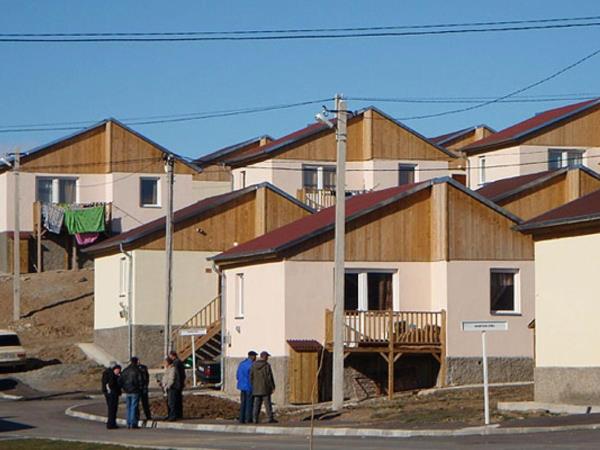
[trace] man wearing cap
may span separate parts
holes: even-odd
[[[237,388],[240,392],[240,412],[239,421],[241,424],[248,423],[252,423],[253,406],[252,387],[250,380],[250,371],[256,359],[257,353],[254,351],[248,351],[248,357],[241,362],[238,367],[236,376],[237,380]]]
[[[254,423],[259,424],[260,412],[264,400],[268,421],[270,423],[276,423],[273,414],[271,396],[275,389],[275,383],[271,367],[268,361],[270,354],[263,350],[260,355],[260,359],[253,364],[250,371],[250,378],[252,389],[252,393],[254,401],[253,414]]]
[[[106,368],[102,375],[102,391],[105,397],[107,408],[107,429],[117,429],[116,419],[117,415],[119,398],[121,394],[121,389],[119,383],[119,379],[121,370],[121,366],[115,362],[111,362],[108,368]]]

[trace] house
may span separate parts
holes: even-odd
[[[444,147],[455,152],[459,153],[462,148],[495,133],[496,131],[490,127],[484,124],[481,124],[454,131],[437,136],[428,138],[430,141],[436,144]]]
[[[346,191],[350,194],[385,188],[463,172],[462,167],[449,170],[450,164],[458,159],[454,153],[438,145],[376,108],[370,107],[354,113],[348,120]],[[232,150],[221,150],[201,158],[209,161],[218,160],[219,164],[231,168],[234,188],[241,188],[250,184],[267,181],[314,207],[318,209],[334,204],[336,148],[335,130],[318,121],[303,128],[259,146],[253,144]]]
[[[230,182],[214,181],[199,168],[115,119],[108,119],[83,130],[23,153],[20,164],[20,229],[29,235],[24,247],[22,266],[24,271],[36,269],[50,270],[76,267],[78,254],[73,237],[65,233],[57,234],[45,232],[40,225],[41,204],[95,204],[105,207],[106,227],[108,234],[123,232],[164,215],[167,191],[164,158],[170,155],[175,158],[174,204],[177,209],[206,197],[230,190]],[[8,165],[0,165],[0,250],[8,254],[14,225],[14,175]],[[10,259],[0,267],[0,272],[12,271]]]
[[[264,183],[201,200],[175,212],[173,238],[173,285],[172,322],[174,326],[205,327],[210,331],[198,347],[199,351],[220,335],[220,289],[219,276],[207,258],[312,213],[311,209],[270,184]],[[120,360],[126,360],[128,352],[128,312],[131,316],[133,352],[149,364],[158,365],[163,355],[163,332],[166,312],[165,217],[155,220],[105,240],[84,250],[87,255],[94,258],[95,280],[94,299],[94,342]],[[181,340],[176,329],[173,338],[182,357],[187,357],[191,352],[189,339]],[[216,349],[221,345],[217,338]]]
[[[600,174],[584,166],[565,168],[508,178],[489,183],[478,189],[477,193],[494,202],[523,219],[527,220],[581,197],[600,188]]]
[[[382,392],[387,379],[388,391],[442,384],[461,384],[481,381],[481,349],[479,336],[461,331],[462,320],[508,320],[510,332],[490,337],[489,347],[491,380],[500,381],[532,379],[533,347],[531,330],[526,327],[533,317],[534,289],[533,244],[529,237],[512,229],[521,219],[448,177],[407,184],[352,197],[346,200],[346,236],[345,341],[347,381],[366,377],[376,382]],[[332,206],[213,257],[225,277],[225,325],[228,343],[225,349],[225,390],[234,391],[235,366],[250,349],[269,350],[278,385],[296,389],[291,375],[301,371],[289,366],[290,356],[308,341],[311,347],[332,349],[331,310],[333,306],[334,260],[334,210]],[[276,393],[279,402],[289,401],[288,392],[283,389]]]
[[[596,171],[600,169],[600,99],[593,99],[545,111],[523,121],[488,136],[462,148],[461,152],[467,156],[468,164],[467,168],[468,186],[474,189],[496,180],[546,171],[566,167],[573,167],[582,164]]]
[[[534,218],[518,226],[522,232],[532,236],[535,242],[535,289],[536,293],[535,318],[536,349],[535,386],[535,400],[541,402],[552,402],[573,404],[594,405],[600,402],[598,383],[600,376],[600,354],[598,350],[600,306],[597,281],[600,268],[598,257],[600,253],[600,189],[589,194]]]

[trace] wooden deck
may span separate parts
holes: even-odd
[[[345,356],[355,353],[379,353],[388,364],[388,394],[390,398],[393,393],[394,379],[394,363],[404,354],[431,354],[440,364],[439,380],[438,384],[442,385],[446,377],[446,365],[445,361],[446,347],[446,314],[444,310],[437,312],[409,311],[344,311],[344,350]],[[333,312],[326,309],[325,316],[326,346],[330,351],[333,346]]]

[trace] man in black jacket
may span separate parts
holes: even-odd
[[[142,406],[144,412],[145,420],[148,421],[152,420],[151,411],[149,403],[149,387],[150,377],[148,369],[144,364],[139,363],[138,367],[142,375],[143,382],[143,386],[140,398]]]
[[[106,368],[102,375],[102,391],[105,397],[107,408],[107,429],[117,429],[116,419],[117,415],[119,398],[121,394],[121,389],[119,383],[119,379],[121,371],[121,366],[111,361],[110,367]]]
[[[175,377],[175,381],[172,388],[175,392],[175,408],[176,418],[179,419],[183,418],[183,390],[185,386],[185,382],[186,376],[185,368],[183,362],[179,358],[175,351],[171,351],[169,354],[169,358],[171,359],[176,372]]]
[[[132,357],[128,366],[123,371],[119,379],[120,385],[122,389],[126,394],[127,418],[127,424],[129,429],[139,428],[138,424],[139,420],[139,404],[140,396],[144,386],[143,377],[141,372],[138,367],[139,361],[137,357]]]

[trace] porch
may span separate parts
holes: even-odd
[[[426,311],[358,310],[345,310],[344,315],[344,324],[343,337],[345,358],[352,354],[361,353],[379,354],[388,365],[388,397],[392,397],[394,390],[394,364],[403,355],[429,354],[440,364],[438,376],[438,385],[443,385],[446,378],[446,311],[430,312]],[[326,348],[331,352],[333,348],[333,311],[325,310],[325,336]]]
[[[335,205],[335,199],[336,193],[335,188],[327,189],[309,188],[305,187],[297,190],[297,199],[318,211]],[[368,190],[345,190],[346,197],[362,194],[369,192]]]

